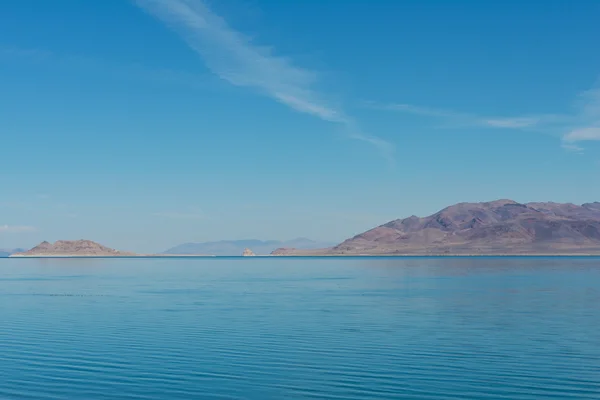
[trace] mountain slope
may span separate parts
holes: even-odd
[[[299,238],[288,241],[281,241],[271,240],[265,241],[250,239],[252,240],[238,240],[228,241],[226,240],[213,242],[193,243],[188,243],[176,246],[165,251],[164,254],[179,254],[183,255],[200,254],[207,254],[221,256],[239,256],[247,248],[251,248],[255,254],[269,254],[276,249],[282,247],[287,247],[301,249],[314,249],[332,246],[334,243],[329,243],[319,242],[304,238]]]
[[[478,203],[461,203],[450,206],[430,216],[423,218],[413,216],[392,221],[355,236],[332,248],[316,252],[316,254],[506,254],[600,253],[600,203],[589,203],[581,205],[554,203],[550,202],[521,204],[511,200],[497,200],[492,202]],[[307,253],[300,251],[287,251],[277,250],[274,255],[289,255]]]

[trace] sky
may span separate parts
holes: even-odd
[[[0,248],[31,247],[43,240],[87,238],[118,249],[154,253],[182,243],[228,239],[290,239],[302,236],[317,240],[340,241],[392,219],[430,214],[452,203],[510,198],[519,201],[591,202],[600,200],[600,23],[600,3],[563,1],[424,1],[136,0],[53,0],[3,0],[0,5]]]

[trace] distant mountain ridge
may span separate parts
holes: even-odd
[[[36,246],[28,251],[12,254],[11,257],[41,257],[74,256],[96,256],[100,257],[111,256],[131,256],[136,255],[133,253],[120,251],[110,248],[89,240],[61,240],[51,243],[45,241]]]
[[[25,251],[25,249],[20,248],[17,248],[13,249],[0,249],[0,257],[8,257],[12,254]]]
[[[415,216],[394,220],[355,236],[333,247],[311,252],[297,249],[278,249],[271,254],[276,255],[319,255],[438,254],[600,254],[600,202],[578,205],[567,203],[539,202],[522,204],[511,200],[505,199],[488,202],[478,203],[461,203],[450,206],[432,215],[422,218]]]
[[[246,248],[252,249],[255,254],[262,255],[268,255],[277,248],[286,247],[291,247],[299,249],[315,249],[332,246],[334,243],[321,242],[315,241],[305,238],[298,238],[289,241],[267,240],[265,241],[253,239],[245,240],[226,240],[210,242],[192,243],[186,243],[166,250],[163,254],[179,254],[184,255],[203,254],[207,254],[219,256],[240,256]]]

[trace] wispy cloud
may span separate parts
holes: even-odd
[[[201,56],[210,70],[222,79],[234,85],[251,88],[299,112],[306,113],[326,121],[343,125],[348,137],[368,143],[376,147],[389,159],[395,148],[386,141],[378,137],[367,134],[359,130],[355,122],[341,108],[330,104],[316,88],[317,74],[313,71],[295,65],[291,59],[277,55],[272,48],[255,44],[246,36],[230,27],[226,20],[216,14],[201,0],[134,0],[139,6],[165,23],[181,36],[192,50]]]
[[[600,126],[596,127],[577,128],[571,131],[566,134],[563,139],[568,142],[587,141],[596,140],[600,140]]]
[[[38,230],[34,227],[30,226],[25,226],[5,225],[0,225],[0,233],[15,233],[34,232]]]
[[[573,108],[570,112],[562,114],[548,114],[513,116],[484,116],[471,113],[459,112],[451,110],[417,106],[409,104],[391,104],[383,105],[372,103],[367,103],[371,107],[387,110],[434,118],[443,121],[451,126],[464,126],[505,129],[527,130],[545,133],[559,137],[563,148],[570,151],[580,152],[584,149],[574,143],[586,141],[600,141],[600,86],[596,84],[594,88],[583,92],[578,95]]]
[[[567,132],[562,136],[563,142],[572,143],[586,141],[600,141],[600,81],[594,88],[580,93],[576,101],[575,106],[576,113],[572,116],[572,120]]]
[[[572,152],[579,153],[583,153],[584,149],[584,148],[576,144],[566,142],[563,140],[561,144],[561,147],[566,150]]]
[[[458,112],[451,110],[419,106],[408,104],[401,104],[397,103],[384,105],[377,104],[373,102],[368,102],[367,105],[373,108],[378,108],[393,111],[398,111],[417,115],[433,117],[455,119],[470,119],[474,117],[473,115]]]
[[[417,115],[442,119],[454,125],[465,126],[473,126],[495,128],[527,128],[535,126],[547,119],[556,119],[556,116],[532,116],[512,117],[490,116],[480,116],[475,114],[460,112],[452,110],[417,106],[409,104],[397,104],[381,105],[371,102],[367,104],[373,108],[402,112]]]
[[[535,126],[540,123],[542,117],[506,117],[502,118],[483,119],[481,122],[485,125],[490,127],[505,128],[526,128]]]

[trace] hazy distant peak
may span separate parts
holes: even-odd
[[[327,248],[335,244],[328,242],[320,242],[305,238],[298,238],[286,241],[249,239],[245,240],[225,240],[209,242],[191,243],[182,244],[169,249],[163,253],[168,254],[206,254],[222,256],[238,256],[243,253],[244,249],[249,248],[255,253],[259,255],[267,255],[276,249],[281,247],[307,249]]]

